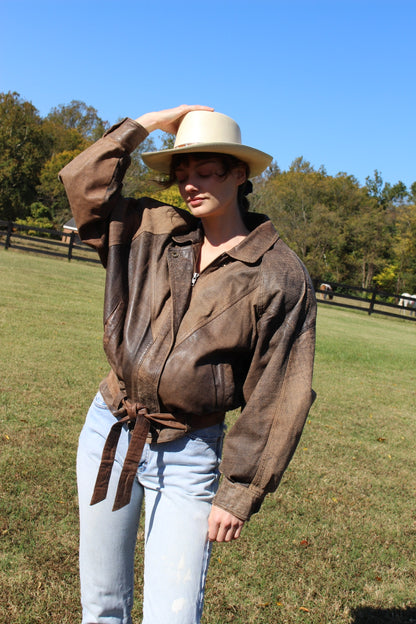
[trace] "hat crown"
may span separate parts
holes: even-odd
[[[174,147],[179,148],[183,146],[192,145],[200,143],[224,143],[241,144],[241,133],[240,128],[236,122],[231,118],[221,113],[206,111],[191,111],[185,116],[180,125],[176,137]]]
[[[254,177],[263,172],[272,161],[272,157],[264,152],[242,144],[240,127],[233,119],[221,113],[198,110],[187,113],[182,120],[177,132],[175,143],[173,148],[151,152],[143,152],[141,156],[146,165],[155,170],[165,174],[170,174],[173,154],[194,154],[199,152],[210,153],[218,153],[230,155],[248,164],[250,177]]]

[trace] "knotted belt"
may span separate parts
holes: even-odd
[[[120,409],[113,414],[118,420],[112,427],[106,440],[91,502],[91,506],[106,499],[112,469],[114,462],[117,446],[123,426],[127,424],[132,432],[132,436],[128,448],[119,480],[113,508],[114,512],[130,502],[132,488],[145,443],[151,429],[151,425],[159,426],[160,429],[176,430],[176,434],[171,436],[170,439],[175,439],[183,436],[188,432],[195,429],[208,427],[221,422],[224,418],[224,412],[216,412],[201,416],[188,415],[183,417],[167,413],[148,413],[148,409],[142,403],[132,403],[127,399],[123,399]],[[156,441],[159,436],[157,428],[152,427],[152,440]],[[164,441],[170,438],[165,437]]]

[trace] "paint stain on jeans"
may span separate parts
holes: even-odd
[[[174,600],[172,606],[172,612],[177,613],[179,613],[184,608],[185,604],[185,598],[178,598]]]

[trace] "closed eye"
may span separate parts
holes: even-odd
[[[218,163],[214,162],[209,162],[211,163],[206,163],[202,164],[196,168],[196,171],[199,176],[203,178],[211,177],[213,175],[222,175],[221,168]]]
[[[224,172],[220,162],[216,160],[209,160],[196,165],[194,171],[194,175],[202,179],[206,179],[211,177],[215,175],[220,177],[224,177]],[[180,167],[175,170],[175,176],[177,184],[185,184],[189,176],[189,169]],[[192,175],[192,169],[191,172]]]

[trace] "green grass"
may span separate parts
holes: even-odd
[[[415,492],[416,325],[406,320],[386,318],[320,305],[318,317],[318,336],[314,387],[318,393],[297,452],[277,492],[267,498],[261,510],[245,527],[242,537],[232,545],[215,545],[207,585],[204,624],[304,624],[368,624],[416,621]],[[76,624],[80,619],[77,566],[78,521],[75,481],[75,458],[77,437],[91,399],[107,368],[101,345],[101,314],[105,271],[96,265],[39,257],[0,248],[0,596],[0,622],[15,624]],[[140,623],[142,530],[138,541],[135,622]]]

